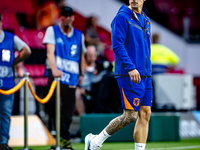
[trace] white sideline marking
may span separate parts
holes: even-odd
[[[169,150],[174,149],[181,149],[179,150],[186,149],[191,149],[200,148],[200,146],[187,146],[183,147],[173,147],[159,148],[149,148],[144,150],[168,150],[171,149]],[[120,149],[123,150],[134,150],[132,149]]]
[[[179,150],[184,149],[191,149],[200,148],[200,146],[187,146],[183,147],[175,147],[161,148],[150,148],[145,150],[162,150],[175,149],[181,149]]]

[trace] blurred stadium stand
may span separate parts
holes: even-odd
[[[149,17],[163,26],[167,28],[180,36],[185,36],[186,40],[189,42],[200,42],[200,29],[199,31],[200,23],[200,10],[198,6],[200,6],[200,1],[198,0],[147,0],[144,4],[144,11]],[[184,19],[189,19],[189,35],[185,35],[187,31],[183,31],[187,28],[184,24]],[[128,5],[128,0],[120,0],[123,2]]]
[[[32,77],[36,86],[45,86],[47,82],[47,78],[45,76],[45,67],[46,51],[45,47],[42,43],[46,28],[49,26],[59,22],[57,18],[59,13],[59,0],[0,0],[0,12],[3,17],[3,29],[16,34],[31,47],[32,53],[30,57],[25,62],[25,67],[30,73],[30,77]],[[200,4],[200,0],[175,0],[177,1],[169,0],[149,0],[145,2],[144,10],[150,18],[164,26],[172,31],[180,37],[184,37],[184,31],[183,18],[188,17],[190,21],[189,36],[187,41],[194,42],[200,42],[200,32],[199,28],[200,24],[200,11],[197,6]],[[105,1],[104,6],[105,9],[91,7],[97,5],[102,6],[101,1],[95,1],[85,0],[84,2],[76,1],[76,6],[74,0],[68,0],[63,3],[75,8],[75,20],[72,25],[84,33],[86,28],[87,17],[95,12],[100,18],[100,25],[98,29],[101,41],[109,46],[111,43],[110,23],[114,15],[116,14],[115,9],[118,9],[118,5],[113,5],[114,1]],[[198,45],[186,46],[182,39],[178,38],[173,35],[169,35],[167,31],[165,31],[165,35],[161,42],[168,46],[172,49],[180,56],[181,60],[186,60],[180,63],[179,67],[184,70],[185,73],[189,73],[198,76],[200,71],[198,65],[192,65],[199,62],[197,61],[199,52],[197,51]],[[195,77],[195,86],[197,86],[197,94],[198,110],[199,108],[200,99],[198,93],[200,85],[198,83],[199,78]],[[128,0],[116,0],[115,2],[123,2],[128,5]],[[106,55],[113,55],[113,51],[105,51]],[[158,27],[155,29],[163,35],[164,29],[158,30]],[[112,6],[112,11],[107,12]],[[54,14],[52,19],[50,14]],[[176,40],[175,44],[170,44]],[[89,2],[90,6],[86,7]],[[155,26],[151,28],[154,30]],[[166,35],[171,37],[167,37],[166,41]]]
[[[46,51],[45,47],[42,43],[46,28],[51,25],[58,23],[57,16],[59,13],[59,6],[58,4],[60,0],[0,0],[0,12],[3,17],[3,29],[16,34],[31,47],[32,53],[30,57],[25,61],[24,65],[27,71],[33,79],[35,85],[39,87],[38,91],[47,85],[48,79],[45,75],[45,67]],[[182,37],[188,41],[186,42],[200,43],[200,10],[198,7],[200,4],[200,0],[147,0],[144,6],[144,10],[151,19],[172,31],[179,36],[178,38],[167,31],[161,27],[153,27],[160,33],[162,28],[161,36],[165,32],[168,36],[162,39],[162,42],[165,41],[165,45],[169,45],[169,47],[176,51],[183,61],[182,61],[180,66],[184,67],[185,73],[189,73],[198,76],[194,78],[194,84],[197,88],[196,89],[197,109],[200,110],[200,77],[199,61],[199,45],[195,45],[191,47],[183,42]],[[95,12],[100,19],[100,25],[98,29],[101,41],[107,45],[111,44],[110,24],[113,18],[116,13],[115,9],[119,10],[119,5],[114,5],[108,2],[109,0],[101,1],[103,0],[79,0],[69,0],[64,4],[69,4],[75,11],[75,20],[72,25],[84,33],[86,28],[87,17]],[[184,25],[183,21],[187,17],[190,21],[188,34],[188,38],[186,34],[187,30],[184,31]],[[128,5],[128,0],[116,0],[115,2],[123,2]],[[45,22],[40,22],[41,20],[48,18],[50,22],[43,20]],[[107,55],[113,55],[113,52],[108,51]],[[53,18],[49,16],[54,13]],[[96,4],[95,7],[91,4]],[[90,5],[86,8],[85,5]],[[76,8],[74,4],[74,3],[76,3]]]
[[[30,72],[30,76],[32,77],[36,77],[37,75],[37,79],[34,78],[34,81],[37,80],[42,77],[42,79],[39,79],[43,82],[36,82],[44,85],[46,81],[45,78],[43,79],[44,74],[40,74],[42,73],[40,65],[42,65],[44,69],[45,65],[44,66],[45,61],[42,62],[41,60],[45,60],[46,55],[45,49],[45,47],[42,43],[43,38],[44,34],[44,31],[40,31],[35,28],[36,27],[35,22],[37,22],[33,19],[37,11],[40,7],[39,8],[39,4],[37,1],[27,0],[10,0],[8,1],[0,0],[1,5],[0,6],[0,13],[2,14],[3,20],[3,30],[9,31],[15,34],[30,46],[32,51],[32,54],[29,59],[25,61],[25,68]],[[39,50],[42,50],[42,53],[45,54],[45,55],[41,55],[41,53],[37,53],[37,54],[38,55],[34,56],[36,53],[34,52]],[[37,62],[41,63],[35,66],[34,62],[38,61]],[[31,71],[29,70],[33,70],[35,71]]]
[[[47,79],[48,78],[44,77],[45,69],[46,49],[42,42],[46,29],[49,25],[53,25],[58,22],[59,6],[55,5],[60,2],[57,0],[56,1],[50,0],[51,1],[39,0],[0,0],[1,5],[0,6],[0,12],[3,17],[3,30],[11,32],[15,34],[30,46],[32,53],[30,57],[24,63],[26,70],[30,73],[30,77],[32,77],[35,85],[38,86],[45,86],[47,83]],[[87,18],[76,12],[75,13],[76,20],[73,22],[73,26],[78,29],[84,33],[86,29]],[[109,45],[111,44],[111,36],[110,32],[101,27],[98,27],[98,31],[100,35],[101,41]],[[51,13],[54,14],[54,17],[51,17]],[[55,13],[56,11],[56,17]]]
[[[32,6],[34,5],[33,2],[35,1],[27,0],[10,0],[4,1],[6,0],[1,0],[1,4],[0,7],[1,11],[3,10],[6,14],[10,13],[14,13],[14,14],[18,12],[23,13],[29,14],[33,14],[35,11],[34,7]]]

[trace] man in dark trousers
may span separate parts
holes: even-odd
[[[48,62],[47,67],[49,70],[49,86],[54,78],[59,77],[61,82],[61,91],[62,111],[61,116],[62,114],[61,127],[61,134],[63,138],[61,142],[61,148],[73,149],[70,142],[70,137],[69,128],[72,121],[72,117],[75,105],[75,94],[76,86],[81,84],[83,79],[84,73],[84,54],[86,50],[84,43],[84,35],[78,30],[72,27],[72,23],[74,20],[74,12],[72,8],[68,6],[61,8],[61,13],[60,15],[61,23],[58,25],[48,27],[44,38],[43,43],[46,44],[47,50],[47,54]],[[49,116],[52,117],[55,123],[55,94],[47,104],[49,111]]]

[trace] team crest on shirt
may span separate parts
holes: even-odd
[[[137,106],[139,105],[140,101],[140,99],[138,98],[134,98],[133,102],[134,106],[138,107]]]
[[[75,57],[77,53],[77,47],[79,47],[75,44],[74,43],[71,47],[71,57]]]

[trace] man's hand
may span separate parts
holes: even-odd
[[[23,77],[25,72],[24,65],[23,67],[23,62],[19,62],[19,63],[15,65],[15,69],[19,77]]]
[[[141,82],[141,78],[139,72],[135,69],[133,70],[128,72],[131,79],[131,82],[137,83],[136,84]]]
[[[81,75],[80,77],[79,75],[78,81],[78,85],[81,85],[83,81],[83,77],[85,77]]]
[[[54,77],[55,78],[60,78],[63,74],[63,72],[57,69],[52,69],[52,74]]]
[[[78,87],[79,91],[81,94],[82,95],[86,95],[86,90],[87,89]]]

